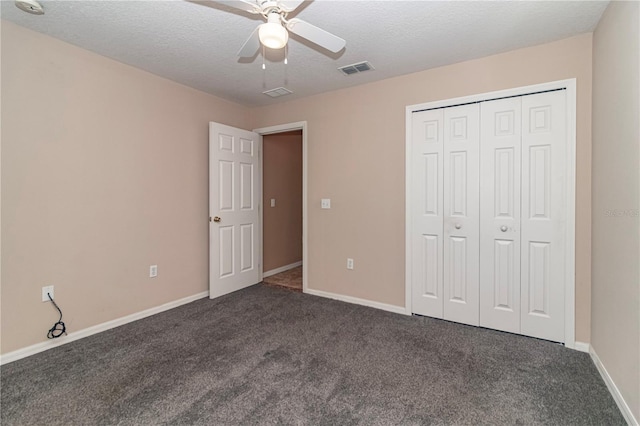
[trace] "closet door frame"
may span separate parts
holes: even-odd
[[[469,103],[479,102],[555,90],[566,90],[567,147],[566,166],[567,177],[566,184],[566,207],[565,254],[567,260],[564,273],[565,299],[564,343],[566,347],[576,349],[575,332],[575,206],[576,184],[576,78],[551,82],[467,96],[412,105],[406,107],[406,122],[405,169],[406,173],[405,188],[406,199],[405,238],[405,314],[412,315],[412,284],[413,250],[412,243],[413,237],[412,214],[414,207],[412,180],[413,155],[412,150],[413,139],[412,124],[412,116],[414,112],[438,108],[444,108]]]

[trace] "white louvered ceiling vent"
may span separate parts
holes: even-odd
[[[374,69],[372,65],[367,61],[362,62],[340,67],[337,69],[346,75],[351,75],[367,71]]]
[[[290,90],[283,87],[279,87],[277,88],[265,91],[262,93],[264,94],[274,98],[283,96],[293,93]]]

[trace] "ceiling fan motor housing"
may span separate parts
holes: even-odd
[[[280,9],[277,1],[270,0],[266,0],[264,1],[260,1],[258,2],[263,12],[267,14],[270,9]]]

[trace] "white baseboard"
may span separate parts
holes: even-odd
[[[589,353],[594,363],[605,383],[608,389],[628,424],[632,426],[639,426],[638,420],[634,416],[631,410],[609,374],[596,353],[593,347],[589,346]]]
[[[32,345],[0,356],[0,365],[6,364],[71,342],[132,322],[147,317],[163,312],[208,296],[210,292],[206,291],[177,300],[152,308],[103,323],[75,332],[70,333],[58,339],[50,340]]]
[[[575,341],[572,349],[582,352],[589,353],[590,351],[590,344],[588,343],[577,341]]]
[[[345,302],[355,304],[366,306],[383,310],[404,315],[407,315],[406,310],[404,306],[397,306],[350,296],[342,295],[334,293],[311,289],[307,289],[305,293],[312,295],[328,298]]]
[[[300,261],[294,263],[277,268],[267,271],[263,272],[263,278],[264,278],[292,269],[297,267],[302,266],[302,261]]]

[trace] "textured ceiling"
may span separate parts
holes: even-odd
[[[241,60],[235,55],[253,29],[262,22],[258,17],[214,3],[199,4],[185,1],[50,0],[41,2],[46,11],[44,16],[29,15],[16,8],[11,0],[3,0],[0,11],[2,18],[197,89],[246,105],[265,105],[418,71],[564,38],[593,31],[608,2],[590,1],[471,1],[342,1],[320,0],[306,2],[291,15],[307,21],[345,39],[348,43],[342,52],[331,54],[293,35],[289,43],[289,64],[284,66],[282,51],[267,52],[267,70],[261,68],[262,56]],[[375,70],[346,77],[335,68],[364,60],[370,61]],[[293,95],[272,99],[261,92],[283,85],[293,91]]]

